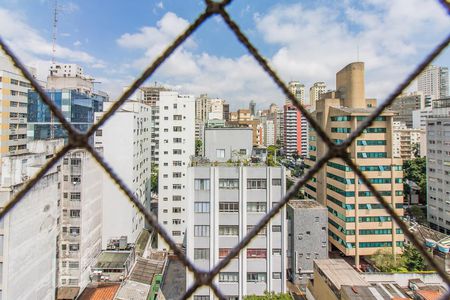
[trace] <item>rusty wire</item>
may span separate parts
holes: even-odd
[[[225,9],[233,0],[226,0],[218,2],[210,0],[205,0],[206,8],[189,27],[170,44],[167,48],[132,84],[119,98],[109,110],[103,114],[100,120],[96,123],[84,134],[80,133],[66,120],[61,112],[0,36],[0,46],[13,63],[30,83],[67,132],[69,137],[69,142],[54,155],[21,189],[0,211],[0,221],[18,203],[22,200],[38,181],[66,154],[71,150],[77,148],[85,148],[119,188],[136,207],[152,227],[165,241],[174,253],[186,267],[190,271],[194,274],[195,281],[187,290],[182,298],[187,299],[200,287],[204,285],[209,286],[218,298],[225,300],[225,297],[213,281],[215,277],[241,250],[247,246],[256,235],[296,194],[303,185],[308,181],[332,158],[341,158],[354,172],[371,192],[409,239],[446,283],[450,287],[450,278],[446,273],[433,259],[425,248],[409,230],[407,225],[386,200],[379,193],[350,157],[346,150],[363,131],[370,126],[376,117],[381,114],[410,83],[447,47],[450,41],[449,34],[415,69],[394,91],[391,95],[366,118],[348,137],[344,142],[338,145],[332,142],[326,133],[307,110],[297,100],[274,70],[233,20]],[[94,148],[87,141],[123,104],[173,53],[182,44],[209,18],[214,15],[220,15],[231,31],[278,87],[282,92],[305,117],[311,126],[328,147],[327,152],[308,170],[306,174],[291,187],[282,198],[230,252],[227,256],[208,272],[199,270],[195,265],[177,246],[165,229],[159,224],[155,215],[146,209],[127,186]],[[438,0],[446,10],[450,11],[449,1]],[[447,292],[445,299],[450,296]]]

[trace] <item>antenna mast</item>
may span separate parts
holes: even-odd
[[[55,60],[56,44],[57,35],[58,9],[58,4],[57,0],[54,0],[53,22],[52,43],[52,62],[53,66],[55,64]]]

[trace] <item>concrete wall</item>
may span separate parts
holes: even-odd
[[[252,128],[205,128],[204,133],[205,136],[204,141],[204,156],[210,160],[210,161],[225,162],[231,159],[235,160],[239,158],[239,152],[242,148],[246,150],[246,154],[242,155],[245,157],[251,155],[252,147]],[[217,157],[218,149],[222,149],[225,153],[224,157]]]

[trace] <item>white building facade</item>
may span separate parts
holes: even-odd
[[[102,153],[105,160],[119,176],[143,205],[150,211],[150,193],[151,137],[150,133],[151,113],[150,106],[134,100],[129,100],[95,133],[95,147]],[[102,239],[102,249],[106,248],[110,240],[126,236],[129,242],[134,243],[144,226],[145,222],[143,217],[125,195],[110,178],[107,174],[103,172],[103,202],[102,206],[103,216]],[[105,102],[104,111],[108,110],[112,102]],[[101,117],[102,113],[96,113],[97,120]]]
[[[433,65],[429,65],[417,78],[417,89],[422,92],[426,95],[430,95],[433,100],[447,97],[449,94],[449,87],[448,83],[449,79],[448,68],[446,67],[441,67]]]
[[[314,111],[316,106],[316,101],[319,100],[321,94],[325,92],[326,90],[326,86],[324,82],[316,82],[310,87],[309,94],[309,98],[312,111]]]
[[[203,269],[208,270],[212,268],[231,251],[234,246],[245,236],[285,193],[285,168],[258,166],[238,167],[205,165],[188,168],[188,178],[187,199],[188,203],[186,251],[188,257],[192,259],[196,265]],[[221,271],[215,280],[221,291],[230,299],[242,299],[247,295],[263,295],[265,291],[286,292],[287,246],[287,228],[285,207],[283,208],[251,242],[240,254],[231,260],[230,264]],[[215,299],[207,287],[200,287],[193,296],[198,299]],[[186,287],[190,286],[194,280],[191,274],[187,273]]]
[[[186,226],[186,202],[187,168],[191,158],[195,153],[195,98],[190,95],[180,95],[176,92],[160,92],[160,119],[159,134],[160,138],[159,149],[158,204],[158,217],[159,221],[171,235],[178,245],[183,244]],[[168,247],[160,236],[158,238],[158,249],[168,249]]]

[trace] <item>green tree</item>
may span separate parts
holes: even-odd
[[[249,295],[244,297],[244,300],[263,300],[267,299],[274,300],[292,300],[291,296],[287,293],[280,293],[278,294],[272,291],[270,293],[266,291],[265,290],[264,295]]]
[[[405,243],[402,256],[403,266],[409,271],[424,271],[426,268],[425,260],[418,250],[413,246]]]
[[[151,191],[155,193],[158,193],[158,167],[156,165],[152,165],[151,170]]]
[[[378,250],[375,254],[370,257],[370,259],[377,268],[382,272],[394,272],[399,271],[400,268],[402,268],[401,259],[400,260],[398,256],[396,260],[394,256],[394,255],[391,251],[387,250]]]
[[[426,198],[426,192],[427,188],[426,181],[426,157],[420,157],[410,160],[404,161],[403,167],[404,171],[404,178],[415,182],[420,188],[420,197],[423,202]],[[408,191],[407,189],[404,190]]]
[[[196,156],[200,156],[202,149],[202,140],[198,139],[196,139],[195,142],[195,154]]]

